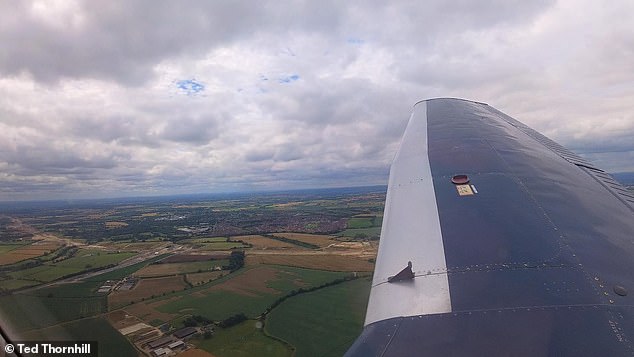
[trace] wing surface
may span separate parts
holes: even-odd
[[[409,356],[413,355],[482,356],[502,355],[515,356],[634,356],[634,196],[603,171],[518,121],[485,104],[458,99],[434,99],[416,103],[391,170],[381,237],[364,330],[346,356]]]

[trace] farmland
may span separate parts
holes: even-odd
[[[291,343],[296,349],[296,356],[341,356],[361,331],[369,292],[370,283],[369,279],[359,279],[343,283],[291,298],[285,301],[268,316],[266,323],[266,331],[271,334]],[[316,309],[320,314],[313,314]]]
[[[45,327],[55,325],[61,322],[74,320],[89,316],[93,316],[101,313],[107,311],[107,305],[104,297],[91,297],[77,296],[73,297],[41,296],[23,294],[0,296],[0,303],[5,320],[17,331],[26,331]]]
[[[220,283],[188,290],[186,294],[176,294],[176,298],[158,306],[157,310],[165,313],[176,314],[184,312],[206,316],[214,320],[221,320],[237,313],[243,313],[252,318],[259,316],[264,310],[278,298],[294,289],[302,287],[319,285],[343,276],[343,273],[326,272],[287,267],[259,266],[248,270]]]
[[[50,253],[60,247],[60,243],[37,242],[29,245],[7,244],[0,245],[0,265],[11,264],[45,255]]]
[[[228,250],[241,248],[245,248],[245,247],[242,243],[238,242],[213,242],[211,243],[201,243],[199,249],[205,251],[211,251]]]
[[[10,273],[10,276],[16,279],[40,282],[48,282],[86,270],[99,268],[110,265],[114,265],[125,259],[132,257],[135,253],[106,253],[99,251],[85,249],[87,250],[80,250],[74,257],[54,263],[48,262],[39,266]]]
[[[91,318],[77,321],[57,326],[31,332],[25,335],[26,338],[33,340],[35,339],[40,340],[44,339],[55,340],[82,340],[86,341],[95,340],[95,336],[99,336],[99,341],[108,341],[108,343],[98,343],[98,356],[110,356],[133,357],[138,355],[133,346],[120,334],[103,318]]]
[[[286,238],[290,240],[316,245],[320,247],[326,247],[334,242],[334,237],[326,235],[321,235],[301,233],[274,233],[273,236],[278,237]]]
[[[261,235],[248,235],[244,236],[235,236],[231,237],[232,240],[237,241],[242,241],[251,245],[253,249],[283,250],[302,248],[292,243],[269,238],[265,237]]]
[[[215,271],[211,272],[204,272],[198,273],[186,274],[186,281],[193,285],[199,285],[202,283],[210,282],[223,276],[227,272],[219,271]]]
[[[374,266],[369,259],[355,256],[349,256],[334,254],[295,254],[291,255],[283,254],[252,254],[247,257],[247,265],[267,264],[280,265],[296,267],[303,267],[312,269],[334,271],[348,271],[371,272]]]
[[[356,335],[363,320],[368,288],[367,276],[373,271],[385,195],[384,188],[364,188],[250,195],[229,195],[214,197],[174,197],[51,204],[33,208],[30,203],[0,210],[4,224],[0,224],[0,258],[10,263],[0,264],[0,312],[12,329],[36,337],[53,338],[64,330],[73,338],[85,337],[91,327],[101,335],[91,335],[102,344],[116,344],[122,356],[136,348],[149,352],[143,338],[118,333],[116,329],[140,323],[156,337],[164,336],[191,323],[193,316],[214,326],[213,334],[204,338],[201,333],[191,341],[200,350],[183,355],[210,352],[216,357],[253,355],[280,356],[321,354],[341,356]],[[232,325],[222,325],[224,320],[243,315],[248,320]],[[301,330],[312,336],[310,340],[296,334]]]
[[[228,260],[212,260],[210,261],[202,261],[183,263],[166,263],[149,265],[136,273],[135,275],[141,277],[158,277],[162,276],[183,274],[187,273],[206,272],[213,270],[216,267],[220,268],[221,267],[228,264]]]
[[[162,294],[182,290],[187,286],[182,276],[170,276],[168,277],[146,279],[142,279],[133,290],[121,291],[122,290],[116,291],[108,295],[108,306],[114,309],[131,303],[140,301],[162,295]]]
[[[263,333],[262,328],[258,328],[259,321],[252,320],[248,320],[236,326],[226,329],[222,329],[210,339],[206,340],[200,340],[195,342],[197,346],[218,356],[233,357],[263,356],[264,357],[283,357],[292,355],[292,350],[289,346],[277,340],[267,336]]]

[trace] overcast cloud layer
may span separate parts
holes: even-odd
[[[0,1],[0,200],[115,196],[386,184],[389,167],[413,104],[420,99],[443,96],[460,97],[489,103],[573,150],[610,172],[634,171],[634,34],[632,1],[363,1],[296,1],[292,2],[218,1]]]

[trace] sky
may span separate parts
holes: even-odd
[[[156,1],[0,1],[0,200],[19,200],[132,196],[387,184],[390,165],[415,101],[436,97],[459,97],[488,103],[569,148],[609,172],[634,172],[634,34],[632,1],[443,1]]]

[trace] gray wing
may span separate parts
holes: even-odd
[[[391,170],[381,238],[364,330],[346,356],[479,355],[539,356],[544,355],[571,356],[633,356],[634,350],[634,196],[603,171],[516,120],[485,104],[457,99],[432,99],[416,104]]]

